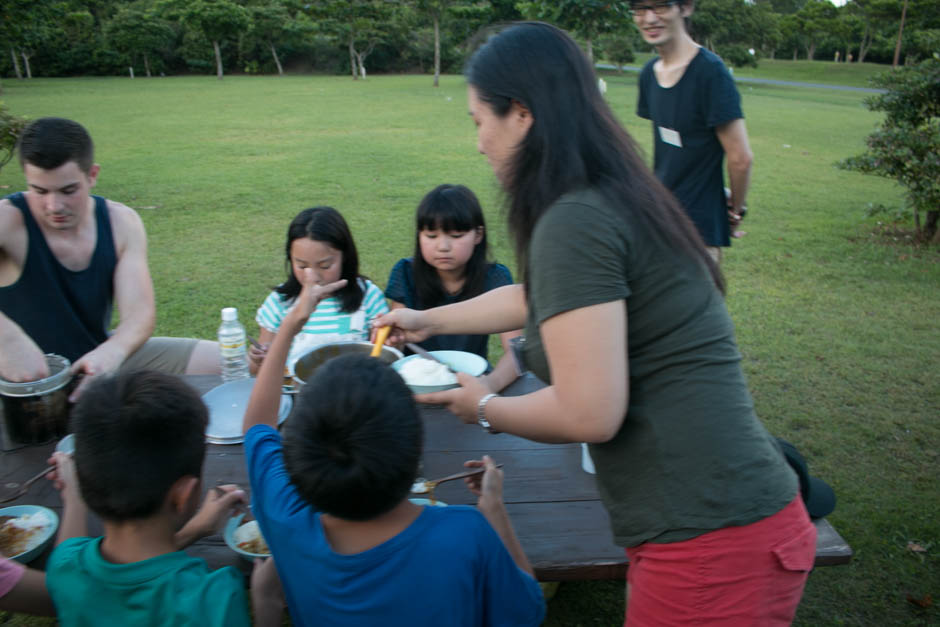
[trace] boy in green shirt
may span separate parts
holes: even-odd
[[[104,521],[105,535],[99,538],[75,537],[55,547],[47,566],[47,582],[61,625],[129,626],[144,625],[189,625],[250,626],[243,577],[231,566],[210,572],[204,561],[184,554],[180,549],[216,531],[237,503],[246,501],[244,492],[233,485],[210,490],[198,512],[208,412],[196,392],[176,377],[149,371],[110,375],[90,384],[71,414],[75,433],[74,478],[68,462],[57,453],[57,484],[61,487],[64,506],[62,530],[81,528],[84,536],[85,504]]]

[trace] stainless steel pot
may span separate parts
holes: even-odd
[[[68,434],[68,385],[72,378],[70,371],[71,362],[64,357],[47,353],[46,358],[50,373],[48,377],[32,382],[12,382],[0,379],[0,399],[2,399],[2,416],[0,416],[0,431],[3,437],[3,450],[11,450],[25,445],[43,443]]]
[[[361,342],[349,341],[324,344],[313,349],[297,360],[293,367],[292,378],[295,386],[301,386],[311,377],[319,367],[331,359],[345,354],[370,354],[373,346],[370,342]],[[391,363],[403,357],[401,351],[389,346],[383,346],[382,351],[377,358],[386,363]]]

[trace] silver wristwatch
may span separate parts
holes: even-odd
[[[494,430],[485,416],[485,408],[487,403],[494,397],[499,396],[494,393],[489,393],[482,397],[478,403],[477,414],[477,420],[478,424],[490,433],[499,433]]]

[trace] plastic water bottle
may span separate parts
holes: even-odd
[[[221,367],[221,374],[223,382],[233,381],[250,377],[246,348],[247,340],[245,328],[238,320],[236,307],[228,307],[221,310],[221,316],[222,322],[218,330],[218,339],[220,347]]]

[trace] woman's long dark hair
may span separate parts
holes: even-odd
[[[288,228],[285,248],[286,258],[287,280],[275,288],[284,301],[296,298],[303,287],[294,276],[291,261],[291,244],[295,239],[306,238],[325,243],[342,253],[342,261],[341,278],[347,280],[347,285],[333,294],[340,300],[342,312],[352,313],[358,310],[362,302],[364,294],[358,283],[359,275],[358,271],[359,263],[357,250],[347,223],[337,210],[326,206],[319,206],[303,210],[293,219]]]
[[[463,286],[456,296],[457,301],[468,299],[483,293],[488,266],[487,259],[488,248],[484,217],[479,201],[470,189],[462,185],[442,184],[431,191],[422,199],[416,210],[416,230],[413,269],[418,309],[428,309],[444,303],[447,295],[436,268],[430,265],[421,255],[420,236],[421,230],[466,231],[471,238],[475,230],[482,229],[482,239],[474,248],[472,255],[465,267]]]
[[[514,101],[526,106],[533,116],[533,124],[515,153],[505,188],[508,198],[508,220],[522,272],[526,273],[527,252],[534,227],[543,213],[566,192],[589,187],[597,188],[625,217],[673,251],[699,260],[708,270],[716,286],[724,292],[724,282],[719,269],[706,250],[701,237],[672,194],[654,176],[639,155],[635,143],[616,118],[599,91],[592,66],[574,41],[560,29],[544,23],[527,22],[512,25],[492,38],[473,55],[465,72],[469,84],[498,117],[507,115]]]

